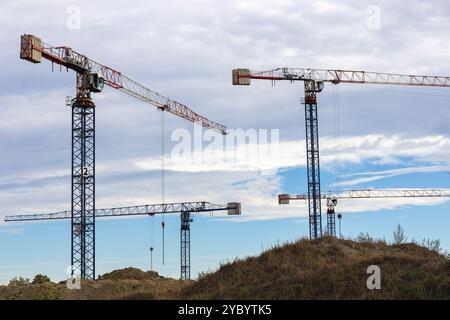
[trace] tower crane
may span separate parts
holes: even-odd
[[[147,88],[116,70],[93,60],[69,47],[63,46],[54,47],[43,42],[37,36],[26,34],[21,36],[20,58],[33,63],[41,63],[42,58],[76,73],[76,96],[68,103],[72,110],[72,196],[71,213],[72,235],[72,274],[80,273],[83,278],[95,279],[95,153],[95,106],[90,93],[101,93],[105,84],[113,88],[150,104],[162,111],[166,111],[193,122],[199,123],[204,127],[216,130],[223,134],[227,134],[226,127],[210,120],[196,113],[188,107]]]
[[[309,218],[310,238],[317,238],[322,236],[321,207],[320,194],[321,196],[320,177],[319,140],[318,125],[317,96],[324,88],[324,83],[331,83],[336,85],[342,83],[372,84],[450,88],[450,77],[434,76],[424,76],[384,73],[343,70],[319,69],[293,68],[281,68],[265,71],[255,71],[239,68],[232,71],[232,81],[233,85],[251,85],[251,79],[258,80],[271,80],[272,82],[280,80],[287,80],[292,82],[299,81],[304,82],[304,98],[303,103],[305,107],[306,151],[307,156],[308,204]]]
[[[185,280],[190,279],[191,274],[190,239],[190,223],[194,221],[191,217],[191,213],[215,212],[226,211],[228,215],[241,215],[241,204],[236,202],[231,202],[224,205],[217,204],[201,201],[203,202],[191,202],[173,203],[146,205],[100,209],[96,209],[94,213],[96,218],[101,218],[127,216],[137,216],[146,215],[153,216],[159,214],[167,214],[180,213],[181,222],[180,233],[180,268],[181,274],[180,279]],[[11,215],[5,217],[5,222],[21,222],[45,220],[52,220],[71,219],[72,215],[72,211],[62,211],[48,214],[37,214]]]
[[[327,234],[330,235],[336,236],[335,219],[335,207],[337,206],[338,200],[345,199],[369,199],[392,198],[427,198],[446,197],[450,197],[450,189],[382,189],[378,190],[372,189],[366,190],[348,190],[340,192],[331,192],[320,194],[320,200],[326,200],[327,206]],[[278,204],[288,204],[293,200],[308,200],[309,195],[307,194],[294,195],[284,194],[280,194],[278,197]]]

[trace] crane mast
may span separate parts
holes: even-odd
[[[43,58],[61,66],[76,72],[76,96],[70,103],[72,111],[72,202],[71,211],[72,233],[72,253],[71,257],[72,274],[81,274],[81,278],[95,279],[95,108],[95,104],[91,97],[91,93],[101,93],[105,84],[111,87],[155,106],[162,111],[166,111],[193,122],[199,123],[204,127],[216,130],[223,134],[227,134],[226,127],[205,118],[184,105],[161,95],[147,88],[125,76],[120,72],[99,63],[65,46],[56,47],[43,43],[40,38],[33,35],[21,35],[20,58],[33,63],[41,63]]]
[[[429,87],[433,87],[450,88],[450,77],[434,76],[425,76],[385,73],[345,70],[298,68],[280,68],[264,71],[256,71],[241,68],[232,70],[232,81],[233,85],[243,85],[247,86],[251,84],[251,79],[276,81],[287,80],[291,82],[300,81],[304,81],[304,99],[302,103],[305,107],[305,120],[306,140],[308,201],[309,223],[310,238],[314,239],[322,236],[321,208],[320,165],[319,139],[318,122],[317,96],[324,88],[324,83],[338,84],[343,83],[394,85]]]
[[[319,200],[326,200],[327,206],[327,234],[330,235],[336,236],[335,219],[335,208],[339,200],[344,199],[371,199],[394,198],[427,198],[450,197],[450,189],[381,189],[379,190],[371,189],[365,190],[347,190],[339,192],[334,192],[322,193],[319,198]],[[307,194],[292,195],[286,194],[280,194],[278,197],[278,203],[282,205],[291,203],[289,201],[296,201],[300,200],[309,201],[309,195]]]
[[[102,218],[128,216],[139,216],[146,215],[153,216],[159,214],[170,214],[179,213],[181,222],[180,233],[180,279],[187,280],[191,278],[191,260],[190,249],[191,245],[190,238],[190,223],[194,221],[191,217],[191,213],[203,213],[207,212],[211,213],[225,211],[229,215],[241,215],[241,204],[236,202],[232,202],[223,205],[202,201],[200,202],[193,202],[171,203],[144,205],[98,209],[95,210],[94,214],[96,218]],[[23,222],[47,220],[58,220],[71,219],[72,215],[72,211],[61,211],[56,213],[40,214],[10,215],[5,217],[5,222]]]

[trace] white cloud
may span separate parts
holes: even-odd
[[[166,161],[166,202],[195,201],[209,201],[215,203],[242,202],[244,214],[235,221],[305,217],[307,212],[306,203],[290,206],[278,206],[276,195],[283,193],[282,182],[280,176],[262,175],[256,168],[272,169],[300,167],[305,166],[304,141],[281,141],[279,151],[279,156],[275,158],[266,158],[256,164],[245,158],[241,161],[209,165],[192,162],[186,159],[172,163],[169,157]],[[447,151],[450,140],[442,136],[423,137],[419,138],[396,136],[369,135],[360,137],[348,137],[341,140],[341,156],[336,155],[333,138],[324,138],[322,144],[322,157],[324,170],[331,170],[336,161],[341,160],[345,166],[357,163],[369,162],[373,159],[410,157],[415,161],[436,160],[440,158],[442,164],[448,162]],[[160,158],[112,160],[98,163],[97,207],[109,207],[161,202],[160,191]],[[1,215],[16,213],[49,212],[68,209],[70,204],[70,177],[54,171],[50,176],[35,175],[31,178],[15,181],[20,185],[0,190],[0,200],[3,205]],[[335,186],[350,186],[389,177],[419,172],[436,172],[449,170],[447,165],[430,165],[409,167],[379,171],[356,173],[346,177],[358,177],[340,183]],[[382,201],[372,200],[359,200],[345,207],[348,212],[398,208],[407,205],[429,205],[442,203],[444,199],[389,199]],[[209,154],[206,152],[202,155],[208,158]]]
[[[391,175],[378,175],[380,176],[375,176],[362,178],[358,178],[350,180],[340,182],[332,184],[332,187],[347,187],[361,184],[375,181],[383,179],[389,177],[393,176]]]
[[[321,163],[325,169],[332,170],[338,161],[342,166],[350,164],[361,163],[366,161],[373,162],[388,162],[402,163],[402,158],[409,158],[416,162],[446,163],[450,162],[450,137],[442,136],[410,137],[403,135],[388,136],[384,135],[365,135],[367,136],[345,137],[341,138],[338,145],[333,137],[321,137]],[[219,156],[211,151],[194,151],[179,157],[166,156],[166,168],[170,170],[184,172],[235,171],[252,171],[290,168],[306,165],[305,146],[305,140],[297,141],[281,141],[276,149],[278,152],[266,152],[263,157],[258,157],[251,153],[245,154],[246,146],[240,146],[235,150],[226,149]],[[395,169],[377,172],[358,173],[353,175],[367,175],[392,176],[417,172],[427,172],[448,171],[449,167],[445,165],[433,165],[431,166],[419,166]],[[160,158],[150,157],[135,159],[131,161],[136,167],[147,170],[158,170],[161,166]],[[249,151],[258,149],[257,143],[249,146]],[[372,176],[369,181],[375,181]]]
[[[18,41],[20,34],[34,32],[52,45],[66,45],[116,69],[163,94],[176,99],[213,120],[231,127],[256,128],[281,128],[280,154],[276,159],[264,157],[257,164],[251,159],[209,166],[185,161],[166,164],[172,179],[168,185],[168,200],[180,201],[200,198],[214,202],[243,201],[246,216],[254,219],[305,216],[306,208],[278,207],[275,194],[282,192],[278,177],[259,176],[258,170],[299,167],[305,166],[304,115],[299,103],[302,92],[301,86],[284,83],[271,88],[270,83],[254,82],[250,88],[233,87],[230,83],[231,68],[242,67],[268,69],[283,66],[350,69],[450,75],[450,64],[446,55],[450,45],[449,21],[449,3],[440,1],[411,1],[409,6],[397,1],[377,1],[382,13],[381,30],[374,32],[366,28],[367,8],[373,1],[275,1],[138,1],[127,7],[108,1],[78,1],[82,15],[81,30],[68,30],[66,8],[74,2],[46,0],[3,3],[0,40],[2,65],[0,103],[0,201],[2,205],[1,214],[52,211],[68,208],[70,201],[70,111],[63,106],[64,97],[74,92],[74,73],[51,72],[50,64],[33,65],[18,59]],[[448,97],[440,96],[444,91],[418,89],[412,100],[407,89],[400,95],[381,88],[375,92],[356,86],[342,86],[340,149],[331,135],[331,90],[326,90],[319,96],[322,169],[332,171],[337,161],[347,165],[362,163],[404,165],[401,158],[409,158],[435,166],[450,161]],[[97,106],[98,205],[103,206],[158,202],[158,187],[159,114],[152,107],[108,89],[95,97]],[[401,173],[397,171],[360,176],[353,184]],[[191,125],[175,117],[166,117],[168,130]],[[403,174],[432,170],[414,165],[415,169],[401,169]]]
[[[338,187],[346,187],[360,184],[397,176],[402,175],[414,173],[439,172],[449,172],[450,168],[449,166],[444,166],[423,166],[411,167],[396,169],[372,172],[366,172],[358,173],[347,175],[343,175],[343,177],[359,176],[363,175],[368,177],[357,178],[336,183],[331,186]]]
[[[11,235],[19,235],[23,234],[24,230],[21,228],[14,228],[9,227],[5,228],[0,228],[0,233],[5,233]]]

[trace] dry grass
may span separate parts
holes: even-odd
[[[323,238],[316,240],[302,240],[295,243],[273,248],[256,257],[249,258],[222,265],[218,271],[204,276],[190,286],[184,288],[181,292],[181,297],[188,299],[450,299],[450,263],[445,257],[414,244],[406,244],[395,246],[389,246],[382,242],[360,243],[332,238]],[[382,273],[382,289],[373,291],[367,289],[366,282],[368,275],[366,271],[369,265],[379,265]]]
[[[203,275],[196,281],[183,281],[160,277],[156,272],[146,272],[132,268],[117,270],[103,276],[97,281],[82,281],[82,290],[67,290],[64,284],[48,284],[12,286],[0,286],[0,299],[450,299],[450,262],[446,257],[414,244],[388,245],[383,242],[356,242],[348,240],[339,240],[331,237],[314,240],[301,240],[297,242],[271,248],[257,257],[252,257],[224,264],[216,272]],[[366,271],[369,265],[379,265],[382,273],[382,289],[373,291],[367,289],[366,282],[368,275]]]
[[[58,284],[53,283],[49,283],[37,285],[28,284],[17,286],[0,286],[0,299],[11,299],[42,300],[53,299],[76,300],[98,300],[121,299],[169,299],[177,295],[179,291],[191,283],[168,278],[161,277],[155,272],[150,271],[146,272],[133,268],[128,268],[113,271],[100,277],[97,281],[87,280],[82,280],[81,285],[81,290],[68,290],[64,281]]]

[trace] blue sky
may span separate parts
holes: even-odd
[[[167,166],[165,201],[208,201],[220,204],[239,200],[243,205],[243,216],[233,220],[223,216],[196,216],[192,228],[192,274],[216,269],[220,262],[255,254],[278,242],[291,241],[308,234],[305,203],[279,207],[276,200],[278,193],[302,193],[306,192],[304,128],[304,114],[299,102],[302,92],[302,84],[255,82],[249,87],[232,87],[231,69],[241,67],[264,70],[283,66],[361,70],[412,74],[449,75],[450,6],[447,1],[390,1],[343,1],[338,4],[331,1],[188,1],[137,1],[126,8],[104,1],[78,1],[80,28],[71,28],[66,24],[71,18],[73,1],[10,1],[2,4],[0,25],[5,31],[0,35],[2,72],[0,81],[0,215],[53,212],[70,209],[70,110],[64,106],[65,96],[74,94],[74,73],[52,72],[50,62],[34,65],[19,59],[19,35],[32,32],[54,46],[68,45],[96,60],[118,70],[152,89],[192,107],[197,112],[232,129],[278,129],[280,134],[280,157],[262,161],[265,169],[279,169],[276,175],[266,175],[263,171],[246,169],[245,163],[219,167],[185,163]],[[323,190],[378,188],[449,188],[450,135],[448,123],[450,90],[356,85],[327,86],[319,98],[320,136]],[[161,202],[160,173],[160,114],[151,106],[108,88],[97,96],[97,208]],[[163,275],[179,277],[179,216],[166,216],[167,230],[166,265],[161,262],[161,217],[147,218],[99,220],[97,227],[97,274],[121,267],[132,266],[149,269],[149,245],[154,245],[154,268]],[[389,240],[396,225],[402,224],[410,238],[440,239],[444,248],[450,250],[448,203],[445,199],[342,200],[338,210],[344,214],[343,234],[354,237],[361,231]],[[55,280],[63,280],[70,260],[70,227],[67,220],[29,224],[0,224],[0,284],[17,275],[30,277],[38,273],[48,274]],[[191,123],[166,114],[166,157],[176,143],[169,138],[176,129],[193,130]],[[379,28],[370,28],[371,5],[379,9]]]

